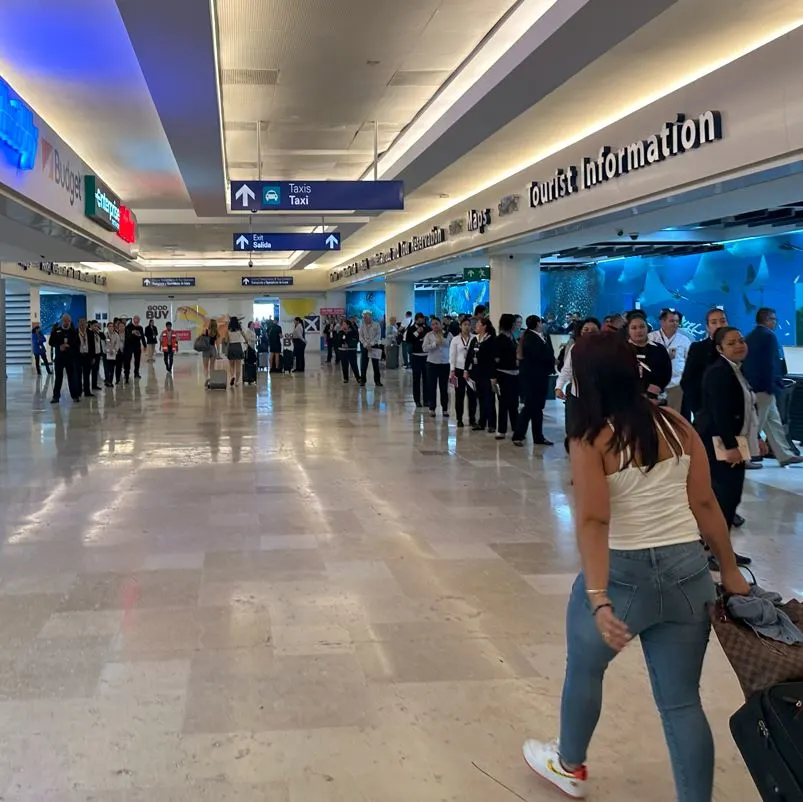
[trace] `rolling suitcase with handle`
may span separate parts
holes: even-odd
[[[778,684],[753,694],[742,707],[730,719],[731,732],[764,802],[803,802],[803,681]]]
[[[228,376],[226,370],[213,370],[210,374],[210,378],[207,384],[207,389],[215,390],[226,389],[228,385]]]

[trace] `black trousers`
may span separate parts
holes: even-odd
[[[519,376],[502,373],[497,373],[497,379],[499,390],[499,417],[497,431],[501,434],[506,434],[509,420],[511,431],[515,431],[518,420],[519,392]]]
[[[174,353],[171,348],[163,352],[164,363],[167,371],[171,372],[173,368]]]
[[[135,377],[140,375],[141,353],[142,353],[141,348],[130,348],[125,351],[124,369],[126,381],[130,380],[132,357],[134,364],[134,371]]]
[[[375,385],[381,385],[380,359],[370,358],[369,355],[368,350],[363,349],[361,352],[361,374],[363,383],[367,381],[367,373],[369,358],[372,365],[374,382]]]
[[[353,350],[339,352],[339,364],[341,365],[344,381],[349,381],[349,368],[357,381],[361,381],[360,371],[359,370],[357,360],[357,352]]]
[[[116,383],[119,384],[121,380],[123,372],[125,359],[124,355],[122,353],[118,353],[118,356],[115,362],[115,375]]]
[[[89,354],[80,354],[80,369],[82,381],[83,393],[87,396],[91,394],[91,379],[94,360],[94,356]]]
[[[55,378],[53,390],[53,398],[58,400],[60,397],[65,373],[66,373],[70,395],[74,400],[80,398],[81,393],[80,376],[79,377],[80,370],[73,359],[56,359],[54,364],[55,372]]]
[[[727,525],[731,529],[742,495],[746,470],[743,464],[732,466],[728,463],[716,460],[712,447],[707,446],[712,486],[713,490],[721,509]]]
[[[518,421],[513,433],[513,441],[522,441],[526,438],[528,426],[532,423],[533,441],[538,442],[544,440],[543,427],[543,413],[548,391],[548,376],[540,377],[526,377],[520,382],[522,394],[524,399],[524,405],[518,414]]]
[[[106,357],[104,360],[104,373],[105,385],[110,388],[113,384],[117,364],[117,360],[113,360]]]
[[[449,364],[437,364],[427,362],[428,397],[430,410],[435,411],[437,404],[437,398],[439,392],[441,407],[444,413],[448,413],[449,401],[448,391],[450,370]]]
[[[427,364],[425,355],[418,355],[412,354],[411,359],[413,386],[413,395],[416,407],[429,406],[429,386],[425,376]]]
[[[479,412],[478,425],[483,429],[487,428],[490,431],[496,431],[497,421],[496,398],[490,379],[484,378],[475,379],[477,390],[477,396]]]
[[[305,372],[305,358],[306,342],[297,339],[293,341],[293,346],[295,361],[295,372]]]
[[[98,382],[99,378],[100,367],[103,357],[99,355],[95,355],[93,359],[91,375],[92,381],[92,385],[93,389],[97,389],[99,386]]]
[[[455,409],[457,421],[462,423],[464,414],[466,396],[468,396],[469,422],[472,426],[476,423],[477,407],[477,397],[475,392],[471,390],[467,383],[462,370],[456,371],[457,379],[457,384],[455,392]]]
[[[42,355],[36,354],[34,355],[37,374],[41,376],[41,362],[45,365],[46,370],[49,375],[52,371],[50,362],[48,360],[46,353],[40,354]]]
[[[331,338],[327,338],[327,363],[331,363],[333,358],[334,350],[334,340]]]

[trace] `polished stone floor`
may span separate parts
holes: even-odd
[[[50,387],[26,375],[9,378],[9,406],[0,437],[0,798],[10,802],[501,802],[554,800],[519,758],[523,738],[555,736],[564,659],[564,606],[577,563],[563,449],[521,449],[416,413],[404,390],[410,374],[393,373],[384,390],[348,388],[328,369],[226,392],[204,391],[193,358],[178,359],[174,381],[157,365],[138,383],[81,403],[49,406]],[[605,710],[591,753],[591,799],[670,802],[673,796],[665,748],[637,644],[614,664],[607,680]],[[751,474],[743,511],[750,521],[736,544],[756,558],[757,573],[764,583],[801,594],[803,470],[769,467]],[[707,659],[703,692],[717,740],[717,800],[739,802],[758,799],[728,734],[727,717],[741,703],[737,683],[716,642]],[[558,405],[552,405],[551,433],[558,439]]]

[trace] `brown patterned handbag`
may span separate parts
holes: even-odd
[[[803,644],[789,645],[760,636],[747,625],[734,619],[726,607],[727,596],[720,593],[716,602],[708,607],[714,630],[723,649],[736,674],[746,699],[755,692],[782,682],[803,681]],[[803,631],[803,602],[792,600],[782,605],[777,608],[785,613]]]

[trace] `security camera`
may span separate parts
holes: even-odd
[[[639,233],[637,232],[632,232],[629,234],[629,238],[634,241],[638,240],[639,238]]]
[[[514,254],[509,254],[508,257],[509,260],[513,260],[515,258]]]
[[[253,214],[255,214],[259,211],[257,207],[252,207],[249,211]]]
[[[624,236],[624,232],[622,229],[618,229],[616,233],[618,237],[622,237]]]
[[[253,261],[250,259],[249,258],[248,264],[248,268],[251,269],[252,269],[254,265],[253,266]]]

